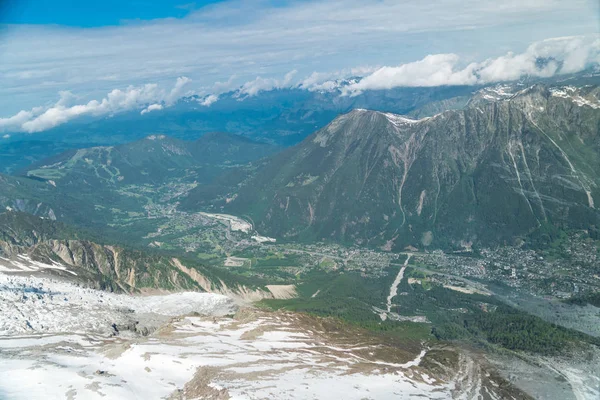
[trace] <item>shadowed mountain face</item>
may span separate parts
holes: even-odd
[[[51,219],[56,219],[55,211],[49,205],[56,194],[55,188],[46,183],[26,178],[16,177],[0,174],[0,209],[14,210]]]
[[[278,237],[303,240],[330,239],[353,243],[376,245],[397,250],[409,245],[420,247],[468,246],[475,242],[511,242],[547,223],[564,224],[573,227],[600,226],[600,215],[595,207],[600,200],[600,140],[598,132],[600,113],[597,88],[551,88],[534,86],[514,93],[488,91],[477,94],[464,110],[446,112],[430,117],[414,120],[397,115],[365,110],[356,110],[341,116],[296,146],[283,152],[262,167],[225,207],[228,212],[249,216],[261,232]]]

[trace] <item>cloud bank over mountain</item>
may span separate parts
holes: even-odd
[[[431,54],[421,60],[395,66],[350,68],[333,72],[314,72],[303,78],[297,78],[297,70],[290,71],[280,78],[257,77],[235,88],[231,79],[226,82],[217,82],[212,87],[217,91],[199,97],[198,102],[201,106],[209,107],[218,101],[223,94],[233,91],[233,97],[241,101],[265,91],[294,88],[312,91],[338,92],[342,95],[356,95],[369,90],[382,90],[400,87],[423,87],[465,85],[478,85],[519,79],[524,76],[541,77],[551,77],[558,74],[575,73],[600,63],[600,36],[568,37],[549,39],[531,44],[523,53],[517,54],[510,52],[502,56],[465,64],[457,54]],[[93,100],[80,104],[74,104],[78,98],[69,91],[59,91],[59,100],[49,106],[37,106],[27,110],[22,110],[9,117],[0,118],[0,132],[20,132],[35,133],[55,127],[81,116],[102,116],[138,109],[142,115],[169,107],[185,96],[200,93],[192,87],[192,80],[187,77],[178,77],[171,89],[156,83],[151,83],[112,90],[100,100]],[[340,85],[340,80],[354,78]],[[355,78],[364,74],[362,78]]]
[[[559,74],[580,72],[591,65],[600,63],[600,36],[570,37],[549,39],[532,44],[523,53],[517,54],[510,52],[503,56],[488,59],[482,62],[473,62],[461,68],[461,57],[455,54],[444,54],[430,55],[418,61],[393,67],[388,66],[380,68],[360,81],[345,88],[345,93],[357,94],[365,90],[389,89],[397,87],[427,87],[447,85],[472,85],[514,80],[527,76],[544,78]]]
[[[92,100],[86,103],[71,105],[74,98],[73,94],[69,92],[60,92],[60,99],[50,107],[37,106],[29,110],[22,110],[9,118],[0,118],[0,131],[18,131],[32,133],[43,131],[65,123],[78,117],[85,116],[98,116],[109,115],[124,111],[143,108],[142,114],[155,110],[163,109],[162,103],[168,106],[172,104],[184,95],[184,88],[191,80],[185,77],[179,77],[170,91],[155,84],[147,84],[140,86],[130,86],[125,89],[115,89],[111,91],[101,100]]]

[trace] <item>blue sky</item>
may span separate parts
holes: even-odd
[[[111,25],[119,25],[125,21],[148,20],[163,18],[183,18],[190,12],[212,3],[218,3],[220,0],[208,0],[190,1],[182,0],[181,2],[165,0],[100,0],[96,1],[76,0],[8,0],[2,2],[0,18],[0,22],[12,24],[54,24],[77,27],[95,27]]]
[[[263,90],[301,85],[306,88],[331,88],[334,79],[358,75],[369,77],[363,84],[352,88],[356,92],[400,86],[422,86],[483,83],[514,78],[516,74],[551,75],[562,71],[554,65],[544,70],[535,70],[535,57],[542,56],[564,61],[570,71],[583,68],[600,57],[600,40],[598,36],[598,2],[594,0],[318,0],[291,1],[279,0],[241,0],[181,2],[134,0],[104,0],[90,8],[88,1],[46,0],[4,0],[0,28],[0,132],[17,130],[33,132],[68,121],[82,114],[106,114],[156,103],[167,107],[175,97],[193,94],[212,96],[206,106],[217,100],[220,93],[241,87],[243,96],[256,94]]]

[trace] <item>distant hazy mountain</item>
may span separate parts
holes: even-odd
[[[191,181],[207,182],[227,168],[240,164],[244,164],[271,154],[277,150],[276,146],[256,142],[239,136],[226,133],[209,133],[194,141],[185,141],[162,135],[151,135],[139,141],[115,146],[96,147],[72,150],[39,162],[24,171],[25,175],[76,187],[80,185],[91,186],[97,189],[104,185],[112,185],[166,182],[170,178],[186,178]]]
[[[562,224],[573,227],[600,226],[600,214],[595,208],[600,202],[600,97],[598,87],[547,87],[539,85],[525,88],[516,85],[486,89],[476,94],[465,109],[448,111],[416,121],[399,115],[359,109],[341,116],[297,145],[285,151],[264,165],[224,208],[229,212],[250,217],[259,231],[271,236],[304,240],[327,239],[381,246],[396,250],[409,246],[467,246],[471,243],[512,241],[546,224]]]
[[[201,105],[202,97],[194,96],[183,98],[172,106],[140,115],[140,110],[120,113],[105,118],[83,117],[44,132],[32,134],[14,133],[10,139],[0,139],[0,172],[13,173],[27,167],[31,164],[69,149],[85,148],[98,145],[111,146],[135,141],[151,135],[166,135],[177,139],[195,140],[207,133],[216,131],[233,133],[259,141],[285,146],[297,144],[310,134],[323,127],[340,114],[359,108],[408,115],[418,118],[430,116],[445,110],[462,109],[479,87],[472,86],[404,87],[385,90],[366,91],[360,94],[344,95],[344,89],[349,83],[361,79],[357,77],[350,80],[337,81],[327,90],[312,90],[293,88],[264,91],[250,97],[241,94],[239,90],[221,94],[218,101],[208,107]],[[575,85],[597,84],[600,78],[595,70],[579,74],[546,79],[524,78],[521,83],[527,85],[538,82],[555,83],[558,79]]]
[[[35,135],[37,139],[56,142],[114,144],[131,142],[153,134],[164,134],[178,139],[195,140],[207,133],[216,131],[237,134],[256,140],[286,146],[296,144],[316,130],[324,126],[338,115],[356,108],[362,108],[406,114],[431,102],[461,96],[469,96],[478,88],[470,86],[406,88],[365,92],[355,96],[343,96],[340,89],[329,91],[312,91],[294,88],[265,91],[251,97],[241,97],[237,91],[222,94],[217,102],[208,107],[201,105],[202,98],[194,96],[181,99],[173,106],[141,115],[139,110],[117,114],[109,117],[79,119]],[[23,134],[14,136],[23,138]]]

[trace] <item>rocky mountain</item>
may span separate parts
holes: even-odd
[[[534,85],[511,93],[494,89],[478,93],[464,109],[446,111],[430,117],[412,119],[394,114],[358,109],[341,116],[297,145],[276,156],[263,166],[246,185],[228,197],[236,199],[223,205],[225,211],[250,217],[259,231],[270,236],[300,240],[328,239],[351,243],[375,245],[388,249],[398,250],[410,245],[417,247],[469,247],[472,243],[513,242],[547,224],[583,228],[600,225],[600,213],[595,209],[600,199],[600,109],[599,90],[597,86],[571,87]]]
[[[0,271],[7,273],[52,273],[94,288],[127,293],[159,290],[176,291],[185,290],[221,293],[242,300],[258,300],[262,298],[272,298],[276,295],[267,288],[263,288],[233,279],[227,272],[204,266],[199,263],[163,254],[149,252],[105,243],[102,238],[58,222],[19,212],[6,212],[0,214]]]
[[[140,140],[149,135],[163,135],[186,140],[196,140],[203,135],[211,132],[222,131],[282,146],[290,146],[298,143],[316,130],[322,128],[338,115],[359,108],[409,115],[419,119],[445,110],[461,108],[480,87],[466,86],[450,86],[418,88],[399,88],[369,91],[351,96],[342,95],[349,84],[358,81],[360,76],[349,79],[335,81],[321,87],[301,87],[263,91],[250,97],[237,90],[221,94],[218,101],[208,107],[201,104],[205,98],[194,96],[183,98],[174,105],[161,110],[141,115],[139,110],[121,113],[108,117],[83,117],[32,136],[16,132],[8,138],[0,138],[0,172],[13,174],[39,161],[71,149],[89,148],[95,146],[111,146]],[[521,83],[529,85],[540,81],[548,83],[566,80],[574,85],[597,84],[600,76],[596,70],[588,70],[583,73],[544,79],[528,77]]]

